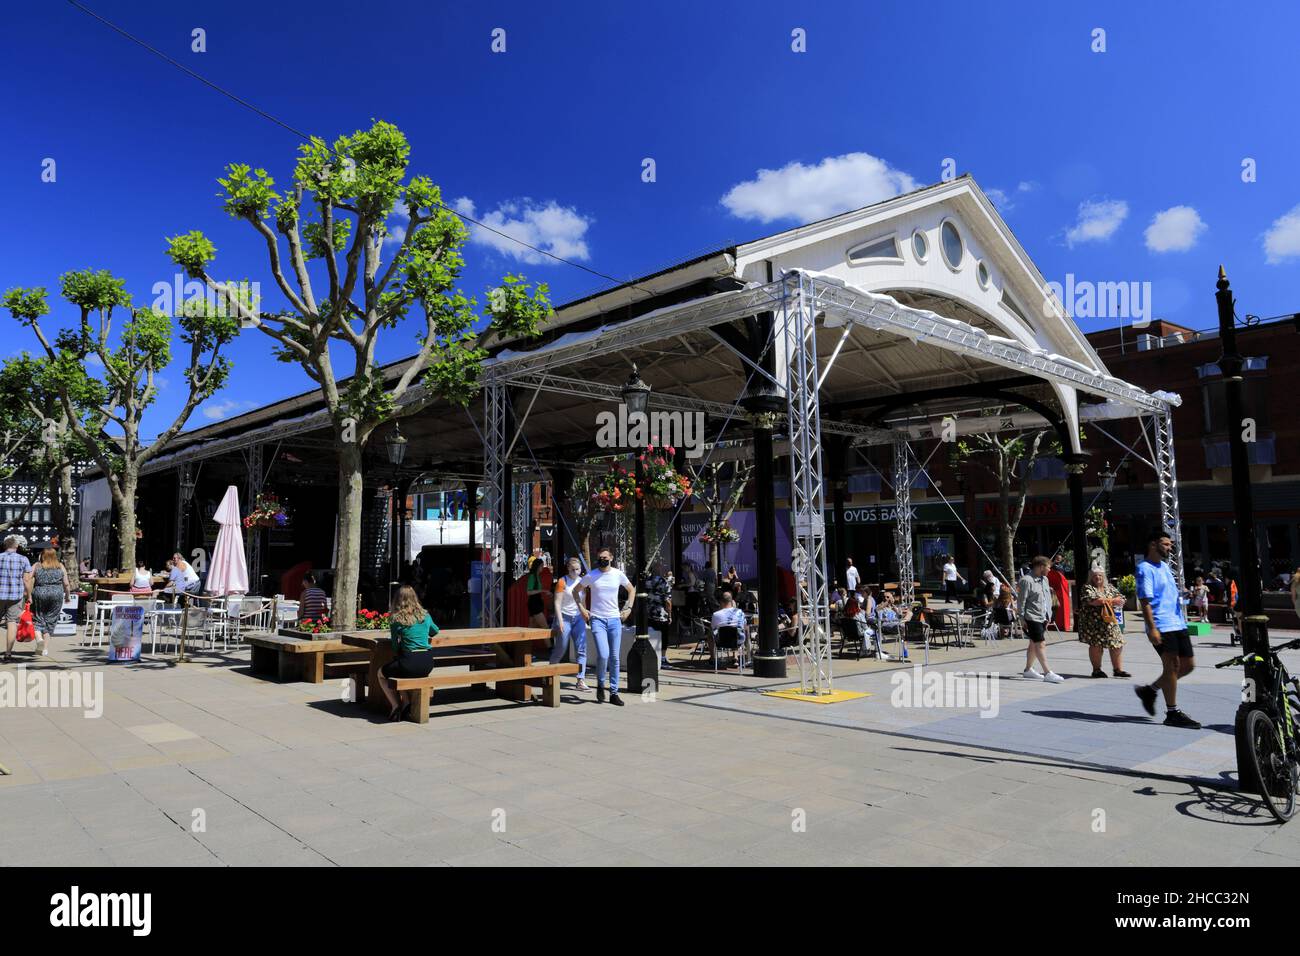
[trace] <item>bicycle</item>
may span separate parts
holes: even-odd
[[[1215,668],[1253,665],[1256,669],[1253,677],[1255,694],[1244,699],[1245,704],[1253,704],[1239,732],[1244,733],[1245,750],[1249,752],[1259,792],[1269,810],[1279,822],[1286,823],[1295,813],[1297,791],[1300,787],[1300,747],[1294,715],[1300,713],[1300,678],[1289,676],[1277,653],[1283,650],[1300,649],[1300,638],[1270,649],[1264,654],[1243,655],[1218,663]]]

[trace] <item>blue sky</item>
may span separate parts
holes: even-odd
[[[1200,328],[1212,326],[1215,269],[1225,263],[1243,312],[1266,316],[1300,310],[1300,183],[1292,168],[1300,135],[1294,104],[1294,38],[1300,35],[1300,6],[1280,3],[990,3],[596,3],[286,2],[261,5],[85,0],[87,6],[294,127],[332,138],[381,118],[399,124],[412,143],[412,166],[489,220],[603,273],[627,279],[699,253],[941,179],[945,158],[980,181],[1048,280],[1151,281],[1155,316]],[[228,161],[247,161],[287,181],[298,138],[185,75],[62,1],[10,6],[0,44],[0,91],[7,145],[0,153],[0,193],[8,227],[0,238],[0,288],[56,284],[72,268],[106,268],[123,277],[141,305],[177,271],[164,256],[164,237],[198,227],[219,247],[218,274],[258,279],[273,305],[261,240],[220,211],[214,180]],[[267,337],[247,330],[230,351],[236,367],[227,391],[194,413],[191,427],[311,387],[301,371],[272,361]],[[556,303],[593,291],[605,282],[566,264],[520,261],[523,248],[477,241],[468,246],[465,291],[479,295],[507,270],[549,283]],[[176,367],[145,431],[163,428],[182,398]],[[7,315],[0,325],[0,358],[36,344]],[[382,359],[412,351],[414,328],[389,335]],[[506,30],[506,53],[490,51],[493,29]],[[206,53],[191,51],[193,29],[206,30]],[[655,159],[656,182],[641,181],[642,160]],[[795,28],[806,30],[806,53],[790,49]],[[1242,182],[1242,161],[1255,160],[1257,181]],[[46,158],[57,162],[55,182],[41,182]],[[1092,52],[1096,28],[1105,30],[1105,53]],[[74,318],[61,301],[49,323]]]

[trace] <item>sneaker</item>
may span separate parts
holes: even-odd
[[[663,659],[660,663],[660,669],[668,669],[671,667],[671,663],[667,659]]]
[[[1155,716],[1155,706],[1157,695],[1156,690],[1148,685],[1141,685],[1134,688],[1135,693],[1139,698],[1144,708],[1149,716]]]
[[[591,689],[584,679],[579,678],[575,685],[575,690],[581,692],[587,692]]]
[[[884,652],[880,652],[877,657],[878,660],[886,662],[890,661],[890,658],[888,654]]]
[[[1167,726],[1177,727],[1187,729],[1201,729],[1201,724],[1177,709],[1168,711],[1164,724]]]
[[[1027,667],[1022,673],[1022,677],[1025,679],[1039,680],[1043,679],[1043,675],[1032,667]]]
[[[624,706],[624,703],[621,698],[617,693],[611,693],[609,700],[610,703],[615,706]]]
[[[1057,683],[1063,683],[1065,679],[1054,672],[1049,671],[1041,677],[1045,682]]]

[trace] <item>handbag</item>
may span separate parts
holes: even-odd
[[[33,641],[36,635],[30,601],[25,606],[18,624],[16,638],[18,642],[26,642]]]

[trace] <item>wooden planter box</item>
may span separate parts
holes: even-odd
[[[332,639],[338,635],[339,631],[325,631],[317,633],[313,633],[282,625],[276,630],[280,636],[304,639],[315,639],[319,640]]]

